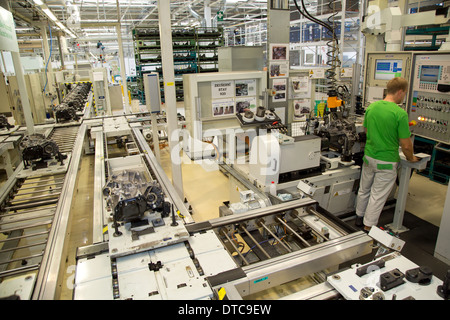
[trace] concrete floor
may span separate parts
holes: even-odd
[[[448,186],[433,181],[419,174],[415,173],[411,177],[410,181],[406,206],[405,210],[428,222],[432,223],[434,225],[439,227],[441,220]]]
[[[72,299],[72,287],[75,271],[75,255],[77,247],[88,245],[92,242],[92,221],[94,161],[94,155],[83,155],[81,164],[76,198],[73,208],[69,237],[70,244],[66,259],[65,278],[61,288],[60,299]],[[188,159],[184,158],[182,169],[183,185],[185,197],[191,205],[193,210],[193,220],[199,222],[219,217],[219,206],[230,199],[230,194],[228,178],[219,171],[204,167]],[[406,208],[407,211],[439,227],[443,211],[447,186],[432,181],[425,177],[414,173],[411,178],[410,182]],[[161,150],[161,165],[170,179],[172,169],[168,147]]]

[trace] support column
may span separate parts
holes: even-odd
[[[181,163],[179,134],[177,134],[178,125],[176,103],[175,81],[174,70],[172,40],[171,24],[170,5],[170,1],[164,0],[158,0],[158,7],[159,25],[161,49],[163,78],[164,84],[164,93],[168,126],[169,147],[172,164],[172,183],[179,196],[184,199]]]
[[[209,0],[205,0],[204,7],[204,18],[206,23],[205,27],[209,27],[208,28],[212,26],[211,17],[211,11],[210,2]]]
[[[64,53],[62,47],[62,41],[65,41],[62,39],[64,39],[60,31],[58,34],[58,46],[60,54],[61,63],[61,67],[64,71],[65,69],[65,60]]]
[[[45,56],[45,62],[47,70],[47,74],[46,75],[48,83],[46,88],[44,94],[47,92],[51,93],[53,96],[55,90],[54,83],[53,70],[51,60],[51,53],[50,48],[48,43],[47,28],[49,28],[49,26],[47,22],[46,21],[42,21],[41,26],[41,36],[43,40],[43,48]]]
[[[285,1],[273,1],[277,4],[277,8],[283,8],[282,10],[271,7],[271,1],[268,1],[267,16],[267,67],[268,73],[267,77],[268,81],[268,88],[273,88],[273,83],[275,78],[270,78],[270,71],[271,63],[284,63],[284,61],[270,61],[271,53],[271,44],[278,44],[285,45],[287,50],[286,54],[288,54],[290,46],[290,12],[288,8],[284,8],[280,5]],[[266,109],[274,108],[277,115],[281,118],[282,122],[288,125],[292,121],[289,117],[288,107],[289,105],[288,99],[281,101],[274,102],[271,96],[266,101]],[[286,97],[289,97],[289,89],[288,76],[277,78],[276,79],[285,79],[286,83]],[[287,69],[289,69],[289,59],[286,60],[287,65]]]
[[[20,94],[27,130],[27,133],[31,135],[35,133],[34,122],[32,115],[28,94],[25,81],[23,69],[20,58],[20,52],[11,52],[12,57]]]
[[[116,30],[118,38],[119,50],[120,66],[120,70],[122,81],[123,90],[124,96],[124,112],[127,114],[131,113],[130,104],[129,105],[128,95],[128,91],[126,74],[126,70],[124,56],[123,44],[122,37],[121,29],[121,25],[120,23],[116,26]]]

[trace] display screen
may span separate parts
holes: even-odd
[[[422,65],[420,71],[420,81],[423,82],[428,82],[437,83],[439,78],[440,66],[438,65]]]
[[[402,60],[379,59],[374,63],[376,64],[375,73],[375,79],[378,80],[390,80],[395,77],[401,77],[402,69]]]

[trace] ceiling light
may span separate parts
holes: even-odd
[[[42,0],[33,0],[35,4],[39,6],[44,4]]]
[[[56,21],[55,24],[62,30],[66,29],[66,28],[60,21]]]
[[[45,9],[42,9],[49,19],[50,19],[55,22],[56,21],[58,20],[51,10],[47,8],[43,8]]]

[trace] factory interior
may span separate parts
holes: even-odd
[[[433,0],[0,0],[0,96],[0,288],[0,300],[166,300],[182,302],[186,309],[177,309],[179,313],[199,313],[209,309],[188,309],[188,300],[235,302],[247,308],[215,310],[217,314],[259,314],[252,302],[331,300],[449,300],[450,296],[450,101],[450,1]],[[370,105],[387,97],[386,84],[396,76],[408,80],[408,91],[399,106],[407,115],[416,162],[409,162],[399,147],[398,175],[383,207],[378,223],[367,228],[357,223],[356,206],[366,146],[365,113]]]

